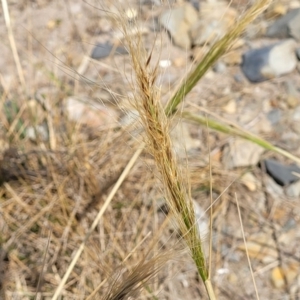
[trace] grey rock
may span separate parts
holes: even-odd
[[[234,75],[234,80],[238,83],[242,83],[244,80],[244,78],[242,74],[241,73],[237,73],[235,74]]]
[[[296,51],[296,55],[299,61],[300,59],[300,48],[297,48]]]
[[[280,121],[282,117],[282,110],[275,108],[276,109],[272,109],[269,113],[268,111],[267,117],[271,124],[274,125],[280,122]]]
[[[294,183],[289,186],[286,190],[286,192],[287,196],[292,197],[299,197],[300,195],[300,181],[298,181]]]
[[[198,11],[200,10],[200,0],[190,0],[187,2],[191,3],[194,8]]]
[[[289,80],[287,80],[284,82],[284,86],[286,91],[285,95],[286,101],[289,107],[290,108],[294,108],[298,106],[300,98],[300,95],[293,81]]]
[[[195,8],[191,4],[187,3],[185,5],[172,9],[168,10],[161,15],[160,19],[160,23],[169,33],[175,45],[188,50],[191,46],[191,40],[189,35],[189,31],[192,25],[196,22],[198,18],[198,14]]]
[[[298,166],[294,165],[287,165],[289,166],[284,165],[273,159],[267,159],[263,162],[264,164],[267,172],[279,185],[284,186],[299,180],[300,178],[297,176],[293,174],[295,173],[299,173],[300,175],[300,169]]]
[[[298,40],[300,40],[300,8],[296,9],[294,9],[290,11],[285,15],[277,20],[270,26],[267,28],[266,35],[268,37],[285,38],[292,37]]]
[[[214,72],[222,74],[226,72],[227,69],[226,64],[220,61],[218,61],[213,67]]]
[[[266,183],[265,181],[266,186],[266,190],[274,199],[279,198],[283,196],[284,196],[284,192],[282,187],[275,182],[272,178],[267,178]]]
[[[257,49],[250,50],[243,55],[243,59],[241,67],[242,71],[249,81],[254,82],[260,82],[283,75],[292,71],[296,68],[297,64],[297,59],[295,53],[296,43],[293,39],[289,39],[282,42],[277,43],[272,45]]]
[[[281,135],[280,141],[278,142],[278,146],[280,146],[284,148],[285,150],[290,151],[297,151],[299,148],[300,141],[300,137],[298,133],[291,131],[290,127],[289,129],[288,127],[286,130],[285,129]]]
[[[268,65],[269,55],[270,52],[272,48],[272,46],[268,46],[263,48],[251,50],[245,53],[242,57],[243,61],[242,62],[241,68],[246,77],[252,82],[257,82],[264,81],[265,79],[263,75],[261,73],[261,69],[266,65]]]
[[[112,53],[113,54],[128,54],[128,52],[126,48],[122,47],[116,47],[108,42],[104,43],[98,43],[94,48],[91,54],[91,58],[96,59],[100,59],[104,58],[108,56]]]

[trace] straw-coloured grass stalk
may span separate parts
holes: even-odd
[[[137,109],[139,110],[149,143],[148,144],[157,166],[161,174],[163,183],[166,191],[166,200],[171,211],[174,215],[182,235],[188,246],[199,273],[207,288],[210,299],[215,299],[208,276],[208,270],[206,264],[205,256],[196,221],[195,216],[193,203],[189,191],[189,187],[188,183],[182,175],[176,160],[172,147],[169,131],[169,121],[161,104],[159,91],[155,84],[156,76],[157,72],[155,67],[150,67],[151,59],[151,52],[148,56],[141,45],[141,40],[139,36],[137,39],[127,38],[127,42],[131,55],[132,63],[136,77],[136,83],[137,87],[135,97]],[[122,26],[126,37],[126,26]]]

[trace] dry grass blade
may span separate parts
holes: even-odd
[[[110,289],[107,295],[102,299],[107,300],[118,300],[133,299],[137,299],[139,292],[143,286],[143,284],[153,278],[172,256],[175,254],[168,252],[163,254],[159,254],[148,261],[144,259],[137,264],[130,272],[121,278],[117,278],[111,285]]]
[[[212,262],[212,240],[213,214],[213,191],[213,187],[212,168],[211,155],[209,154],[209,168],[210,186],[209,184],[210,190],[210,233],[209,252],[209,261],[208,274],[208,278],[211,278],[211,272],[212,266],[211,268]],[[208,153],[210,153],[211,153],[209,141],[208,143]],[[209,135],[209,131],[208,124],[207,125],[207,136]]]
[[[4,248],[5,249],[9,249],[13,243],[15,243],[22,234],[37,222],[42,216],[47,214],[52,208],[55,204],[56,203],[56,199],[54,199],[52,203],[50,203],[42,209],[33,217],[26,223],[15,231],[7,242],[5,243]],[[9,186],[8,184],[5,185],[10,188],[7,190],[13,191]],[[15,196],[16,200],[18,197],[15,193],[16,197]]]
[[[94,298],[102,286],[103,286],[105,282],[106,284],[107,278],[103,280],[96,288],[86,299],[86,300],[90,300]],[[123,261],[123,263],[135,252],[140,245],[141,244],[150,236],[151,232],[149,232],[139,244],[134,247],[131,252],[127,255]],[[153,276],[155,275],[154,273]],[[150,248],[151,250],[151,247]]]
[[[6,25],[8,31],[8,35],[13,55],[17,69],[19,77],[20,83],[21,83],[23,88],[25,88],[26,84],[25,85],[25,80],[24,76],[19,57],[15,41],[14,37],[10,20],[9,10],[8,7],[7,0],[2,0],[2,5],[4,17]]]
[[[255,280],[249,255],[248,250],[247,244],[244,231],[244,227],[243,226],[241,214],[239,205],[237,196],[235,193],[235,199],[236,201],[239,218],[240,223],[241,227],[244,244],[245,246],[248,263],[251,274],[251,276],[253,283],[255,291],[256,297],[257,300],[261,299],[259,297],[259,296]]]
[[[36,292],[35,299],[40,299],[40,295],[39,292],[42,285],[43,277],[44,273],[44,269],[46,262],[46,258],[48,253],[50,241],[51,239],[51,230],[49,230],[49,232],[47,246],[45,250],[44,258],[43,259],[43,263],[42,265],[43,267],[38,280]]]

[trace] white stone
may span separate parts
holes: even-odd
[[[258,182],[256,178],[253,174],[248,172],[249,173],[244,174],[241,179],[241,182],[247,187],[249,191],[255,191],[257,190]]]
[[[297,60],[295,52],[297,45],[294,39],[290,39],[277,45],[270,51],[269,60],[269,66],[264,67],[262,71],[263,74],[271,74],[270,78],[271,77],[277,77],[291,72],[295,69],[297,64]]]
[[[259,161],[261,155],[264,151],[263,148],[251,142],[239,139],[234,139],[236,140],[231,141],[228,146],[224,149],[222,161],[227,169],[230,169],[238,167],[243,167],[256,165]]]
[[[298,181],[294,183],[289,186],[286,190],[286,192],[287,196],[292,197],[299,197],[300,195],[300,181]]]
[[[162,14],[160,18],[160,22],[164,27],[170,34],[175,44],[176,45],[185,49],[189,49],[191,46],[191,41],[188,32],[192,24],[196,22],[198,18],[198,14],[194,7],[191,4],[187,3],[186,4],[176,8],[168,10]]]
[[[159,66],[162,68],[167,68],[171,66],[172,62],[169,60],[160,60],[159,62]]]

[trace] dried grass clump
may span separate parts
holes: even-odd
[[[70,140],[60,141],[58,150],[35,150],[24,142],[20,141],[19,145],[24,149],[23,151],[11,148],[6,151],[0,165],[2,184],[0,188],[1,201],[0,212],[0,226],[1,230],[0,241],[1,248],[7,255],[7,262],[0,262],[0,267],[7,265],[3,277],[6,294],[13,299],[34,293],[33,287],[37,287],[38,278],[42,275],[40,294],[46,296],[46,291],[52,290],[59,282],[56,274],[63,274],[69,265],[72,254],[95,216],[95,211],[101,207],[105,196],[120,175],[126,164],[131,151],[130,135],[112,131],[99,136],[102,141],[89,141],[77,139],[74,145]],[[114,269],[135,246],[133,241],[143,239],[143,233],[140,238],[126,221],[130,210],[135,224],[143,222],[138,219],[146,217],[134,212],[142,205],[138,201],[133,201],[137,208],[131,207],[131,202],[123,201],[117,197],[115,204],[116,209],[110,208],[108,217],[103,219],[100,231],[91,237],[91,241],[87,246],[87,252],[75,268],[70,276],[70,280],[78,281],[77,274],[82,274],[83,278],[91,278],[91,286],[96,287],[103,279],[104,273],[101,263],[104,259],[111,269],[106,268],[106,272],[113,273]],[[76,285],[70,285],[64,293],[67,297],[75,299]],[[83,288],[81,293],[88,294],[91,289],[86,287],[84,280],[80,284]],[[116,250],[123,248],[123,252],[113,255]],[[128,194],[129,199],[133,199],[136,193]],[[16,277],[21,281],[17,289]],[[118,155],[119,148],[123,149],[122,155]],[[108,244],[115,245],[106,250]],[[45,265],[42,258],[46,256]],[[99,244],[99,233],[102,238]],[[118,208],[119,202],[123,205]],[[27,288],[22,285],[26,283]]]

